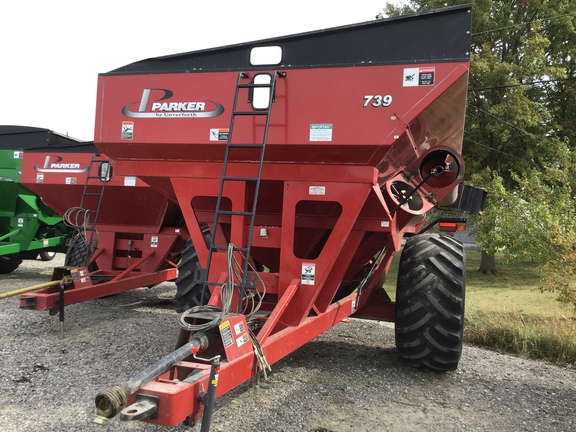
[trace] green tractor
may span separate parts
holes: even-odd
[[[34,259],[51,260],[57,252],[65,253],[67,248],[66,244],[71,230],[63,221],[62,217],[42,202],[42,198],[32,192],[20,183],[22,159],[25,150],[42,148],[48,150],[53,147],[74,145],[77,141],[46,129],[18,126],[0,126],[0,274],[6,274],[16,270],[24,259]]]

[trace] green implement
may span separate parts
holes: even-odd
[[[60,252],[65,253],[70,230],[63,222],[62,217],[44,203],[40,197],[22,185],[20,181],[22,166],[22,159],[24,150],[39,147],[49,147],[56,141],[76,141],[69,138],[58,135],[46,129],[15,126],[0,126],[0,274],[7,274],[17,269],[23,259],[35,259],[39,257],[43,260],[52,259],[55,253]]]

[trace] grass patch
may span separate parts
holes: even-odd
[[[483,275],[477,271],[480,265],[480,259],[481,253],[476,251],[467,251],[467,284],[466,307],[468,311],[491,312],[513,312],[529,316],[560,318],[573,315],[572,309],[564,306],[556,300],[557,296],[554,292],[539,292],[540,274],[533,264],[526,262],[518,262],[506,264],[497,263],[498,275]]]
[[[572,368],[576,367],[576,343],[574,337],[576,333],[576,321],[571,317],[543,317],[527,315],[517,312],[491,312],[487,313],[476,311],[466,313],[464,336],[465,342],[473,345],[490,349],[501,353],[516,355],[520,357],[543,361],[562,366]]]
[[[517,262],[505,264],[496,257],[498,275],[485,275],[478,273],[481,257],[481,252],[469,250],[467,254],[467,284],[464,341],[469,344],[503,353],[530,359],[539,360],[566,367],[576,368],[576,320],[573,308],[564,306],[556,300],[557,294],[546,292],[542,293],[538,289],[541,277],[534,265],[528,262]],[[395,291],[398,263],[400,254],[396,254],[384,287],[393,299]]]
[[[526,358],[544,361],[571,368],[576,368],[576,321],[572,308],[564,306],[556,300],[557,295],[549,292],[539,292],[538,287],[542,276],[531,262],[517,262],[505,264],[497,258],[498,275],[483,275],[477,272],[480,264],[481,253],[476,251],[467,251],[467,289],[464,339],[466,343],[504,353]]]

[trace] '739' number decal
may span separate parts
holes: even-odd
[[[364,95],[364,107],[372,106],[373,107],[387,107],[391,105],[392,101],[392,95]]]

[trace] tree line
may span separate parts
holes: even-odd
[[[424,0],[406,2],[401,5],[386,5],[384,11],[389,17],[462,4],[472,3],[472,35],[471,62],[463,152],[466,163],[465,183],[486,189],[488,197],[484,214],[473,221],[478,244],[483,251],[483,263],[479,270],[496,274],[495,252],[506,260],[529,260],[542,271],[541,289],[558,292],[560,300],[576,307],[576,290],[570,282],[576,271],[576,149],[576,3],[566,0],[506,0],[446,1]]]

